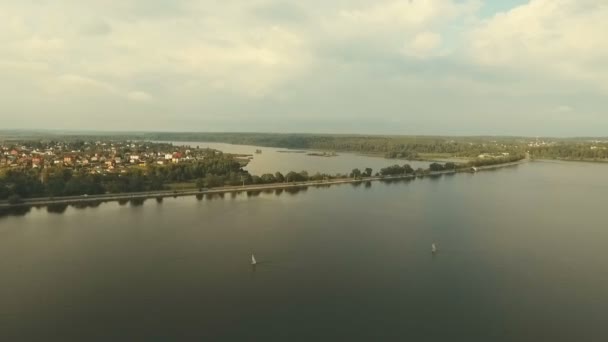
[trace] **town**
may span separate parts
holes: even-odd
[[[73,142],[61,141],[29,141],[20,143],[8,142],[0,144],[0,170],[5,168],[16,169],[42,169],[61,166],[66,168],[81,169],[87,169],[91,174],[126,173],[129,168],[144,168],[151,165],[164,165],[186,163],[199,160],[203,160],[210,150],[185,146],[178,146],[168,143],[160,143],[136,141],[77,141]],[[245,165],[248,160],[245,155],[239,155],[238,161]]]

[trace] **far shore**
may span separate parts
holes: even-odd
[[[391,160],[412,161],[431,162],[447,162],[451,161],[460,162],[467,162],[475,158],[467,157],[457,157],[447,153],[420,153],[417,158],[410,159],[403,157],[390,158],[386,157],[384,152],[368,152],[356,151],[345,149],[325,149],[321,148],[307,149],[292,149],[284,147],[254,145],[234,143],[224,142],[202,141],[187,141],[165,140],[151,140],[151,142],[160,143],[171,143],[175,145],[183,146],[195,144],[222,144],[238,146],[254,147],[257,149],[265,149],[263,148],[278,149],[274,152],[281,153],[292,154],[307,154],[311,156],[330,157],[339,156],[339,154],[333,155],[317,155],[317,153],[321,154],[326,153],[336,153],[349,154]],[[233,154],[238,155],[238,153],[230,153]]]
[[[530,160],[545,162],[570,162],[589,163],[604,164],[608,164],[608,159],[575,159],[553,158],[533,158]]]
[[[37,198],[23,199],[21,203],[15,204],[10,204],[6,201],[0,201],[0,209],[19,207],[44,206],[55,204],[63,204],[86,203],[118,201],[129,200],[141,200],[153,198],[158,198],[212,194],[282,189],[321,186],[389,180],[410,179],[437,176],[447,174],[466,173],[470,173],[471,169],[464,169],[462,170],[451,170],[431,172],[427,174],[421,175],[411,174],[407,175],[387,176],[380,176],[313,181],[285,183],[263,184],[239,186],[228,186],[208,189],[202,188],[175,190],[168,190],[145,192],[108,194],[100,195]],[[489,170],[519,165],[528,161],[525,159],[515,162],[477,167],[475,171]]]

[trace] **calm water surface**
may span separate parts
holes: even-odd
[[[608,165],[535,162],[496,171],[397,182],[311,188],[297,192],[255,193],[198,199],[194,197],[147,201],[142,205],[106,203],[93,208],[33,209],[23,216],[0,217],[0,341],[168,341],[172,340],[247,341],[608,341],[608,237],[606,202]],[[254,269],[248,264],[253,251],[260,262]],[[434,258],[429,251],[433,241],[441,250]]]
[[[292,153],[297,151],[315,152],[312,150],[292,150],[284,148],[279,148],[263,147],[247,145],[237,145],[221,143],[191,142],[171,142],[176,145],[187,145],[196,147],[217,149],[226,153],[243,154],[250,154],[254,157],[245,168],[253,175],[261,175],[268,172],[273,173],[277,171],[284,173],[291,171],[299,172],[305,170],[311,175],[317,172],[321,173],[334,174],[338,173],[345,174],[349,174],[354,168],[358,168],[363,171],[367,167],[372,168],[374,173],[385,167],[397,164],[402,165],[408,163],[414,168],[421,167],[425,169],[429,167],[430,162],[412,161],[393,159],[388,159],[343,152],[338,153],[338,156],[332,157],[309,156],[305,153]],[[256,149],[262,150],[262,154],[255,154]],[[289,150],[291,153],[284,153]]]

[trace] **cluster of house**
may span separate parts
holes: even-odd
[[[50,143],[42,144],[38,142],[15,144],[0,144],[0,168],[46,168],[55,166],[88,168],[92,173],[119,172],[135,166],[144,167],[151,164],[166,165],[204,159],[204,154],[208,150],[144,142],[104,142],[98,141],[81,143],[76,146],[71,143]]]
[[[497,158],[507,157],[511,154],[507,152],[503,152],[501,153],[486,153],[478,155],[477,159],[478,158],[480,159]]]
[[[529,147],[539,147],[548,146],[552,146],[558,144],[555,142],[547,141],[536,139],[536,140],[528,142],[527,145]]]

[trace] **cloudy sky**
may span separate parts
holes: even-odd
[[[0,0],[0,128],[29,128],[115,130],[322,132],[351,133],[430,134],[580,135],[608,135],[608,0],[317,0],[295,1],[261,0]]]

